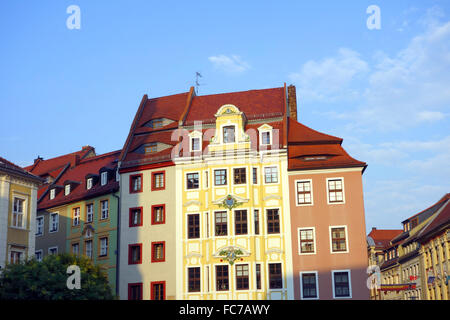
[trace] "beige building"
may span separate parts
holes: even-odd
[[[37,207],[37,191],[39,186],[44,180],[28,172],[3,158],[0,157],[0,268],[3,269],[7,263],[16,263],[34,257],[35,249],[35,237],[36,227],[35,222]]]

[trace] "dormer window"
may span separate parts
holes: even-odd
[[[226,126],[224,127],[223,128],[223,142],[226,143],[234,143],[235,141],[235,126]]]
[[[150,127],[154,129],[160,128],[163,127],[163,119],[155,119],[150,121]]]
[[[270,143],[271,141],[270,132],[262,132],[261,137],[262,139],[261,144],[265,145],[269,145],[272,143]]]
[[[88,178],[86,183],[86,187],[88,190],[92,188],[93,184],[93,178]]]
[[[264,124],[258,128],[259,134],[259,139],[260,145],[268,146],[273,144],[273,135],[272,133],[273,129],[270,125],[266,124]]]
[[[107,184],[108,173],[109,172],[105,171],[101,173],[101,185],[103,186]]]
[[[152,143],[152,144],[145,146],[144,151],[147,155],[149,153],[153,153],[157,152],[157,143]]]
[[[191,138],[191,147],[192,151],[200,151],[200,138]]]
[[[65,190],[64,192],[65,196],[69,195],[71,190],[71,186],[70,184],[66,184],[65,186]]]
[[[56,190],[55,189],[51,189],[50,192],[50,200],[54,199],[55,197],[55,192]]]

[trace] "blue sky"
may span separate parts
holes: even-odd
[[[367,228],[399,228],[401,221],[432,204],[450,190],[450,2],[444,1],[226,1],[163,2],[159,1],[9,1],[0,2],[0,120],[0,155],[20,165],[29,165],[37,155],[48,158],[75,151],[86,145],[93,145],[99,154],[122,148],[143,93],[155,97],[188,91],[195,81],[195,71],[202,73],[199,95],[275,87],[293,83],[297,88],[299,121],[315,129],[344,138],[343,145],[351,155],[369,165],[363,177]],[[66,25],[69,5],[78,5],[81,13],[81,29],[69,30]],[[369,30],[365,24],[370,15],[365,11],[371,4],[380,7],[381,29]]]

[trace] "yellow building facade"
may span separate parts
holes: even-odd
[[[268,150],[261,150],[263,145],[278,145],[279,132],[270,125],[270,120],[252,121],[253,127],[245,131],[248,122],[246,115],[233,105],[222,105],[215,115],[215,125],[201,127],[184,127],[185,135],[181,145],[187,152],[175,158],[176,180],[177,218],[177,280],[177,299],[204,299],[209,300],[224,299],[293,299],[292,266],[288,190],[286,149],[281,147]],[[257,143],[260,149],[254,148]],[[275,122],[281,119],[271,119]],[[207,148],[203,145],[208,142]]]

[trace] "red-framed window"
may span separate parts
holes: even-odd
[[[163,242],[152,242],[151,247],[151,262],[164,262],[165,260],[165,241],[161,241]]]
[[[163,190],[165,189],[165,171],[156,171],[151,173],[151,189],[152,191]]]
[[[165,222],[165,204],[161,204],[157,205],[152,205],[151,209],[152,215],[151,223],[152,225],[159,224],[164,224]]]
[[[143,207],[135,207],[129,209],[129,227],[135,227],[142,226],[143,224]]]
[[[156,282],[152,282],[150,283],[151,293],[150,291],[151,300],[166,300],[166,282],[164,281],[158,281]]]
[[[129,265],[134,264],[141,264],[142,262],[142,243],[137,243],[139,244],[130,244],[128,248],[128,263]]]
[[[142,192],[143,188],[143,175],[141,174],[136,174],[134,175],[130,175],[129,182],[130,183],[129,188],[129,193],[137,193]]]
[[[143,284],[141,283],[129,283],[128,286],[128,300],[143,300]]]

